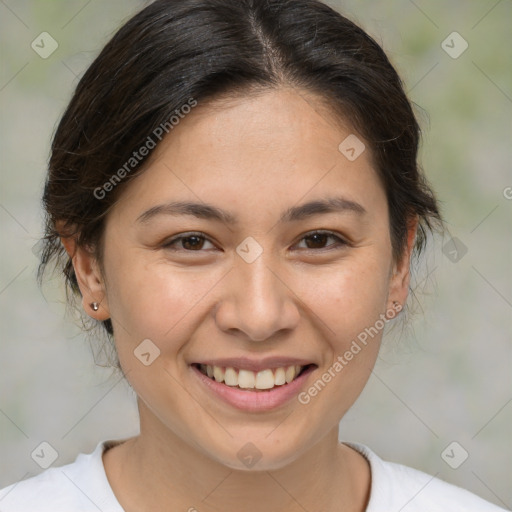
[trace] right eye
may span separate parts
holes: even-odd
[[[187,233],[178,236],[170,240],[165,242],[162,246],[164,248],[172,251],[193,252],[201,252],[201,249],[203,249],[204,243],[211,243],[204,234],[200,233]],[[176,244],[181,244],[182,248],[175,248]]]

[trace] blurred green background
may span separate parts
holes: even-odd
[[[368,387],[340,424],[340,439],[363,442],[384,458],[412,466],[466,488],[503,507],[512,507],[511,461],[512,457],[512,349],[512,154],[512,4],[511,0],[449,1],[332,1],[327,2],[367,30],[384,48],[404,80],[411,99],[415,102],[424,134],[421,157],[426,173],[441,201],[450,232],[432,246],[416,273],[416,314],[410,316],[409,324],[390,332]],[[107,369],[95,366],[89,344],[71,318],[66,319],[58,280],[42,294],[35,282],[36,259],[32,249],[42,231],[40,201],[51,136],[80,76],[122,22],[147,3],[134,0],[78,0],[58,1],[0,0],[1,71],[0,76],[0,263],[0,316],[1,320],[0,369],[0,487],[42,471],[29,455],[41,441],[48,441],[60,453],[55,466],[71,462],[79,452],[90,452],[100,440],[133,436],[138,429],[134,395],[126,384]],[[455,440],[470,454],[457,470],[447,466],[440,453]],[[59,45],[55,52],[44,60],[30,46],[42,32],[48,32]],[[458,255],[453,254],[450,237],[457,238]],[[453,58],[465,42],[469,45],[461,55]]]

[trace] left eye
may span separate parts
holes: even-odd
[[[327,249],[338,246],[344,246],[348,244],[338,236],[330,232],[323,232],[317,231],[305,236],[300,240],[312,241],[313,247],[306,247],[306,249]],[[326,247],[317,247],[320,246],[324,246],[328,239],[332,239],[336,241],[334,244],[331,244]]]
[[[179,250],[184,250],[187,252],[199,252],[204,248],[204,243],[209,243],[214,247],[212,243],[201,233],[192,233],[190,234],[182,235],[175,238],[164,244],[164,249]],[[335,247],[346,246],[347,244],[343,239],[333,233],[317,231],[309,234],[303,237],[300,242],[306,241],[306,250],[327,249]],[[330,239],[334,240],[335,242],[326,246],[326,242]],[[177,244],[181,244],[181,248],[176,248]]]

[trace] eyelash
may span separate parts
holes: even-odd
[[[305,248],[306,251],[321,252],[329,250],[333,250],[337,247],[340,248],[345,247],[350,245],[347,241],[334,233],[329,231],[316,230],[308,233],[299,240],[299,242],[316,235],[325,235],[329,238],[337,239],[337,243],[328,246],[324,248],[314,249]],[[173,248],[173,245],[180,241],[195,237],[209,242],[213,244],[203,233],[197,232],[193,232],[189,233],[186,233],[176,237],[164,243],[162,247],[166,249],[178,252],[180,251],[192,253],[195,252],[203,252],[203,250],[196,250],[198,251],[183,249],[177,249]]]

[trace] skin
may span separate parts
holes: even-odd
[[[317,364],[304,390],[317,380],[366,328],[392,308],[393,300],[403,304],[408,294],[410,255],[417,227],[415,220],[410,223],[408,244],[400,261],[393,261],[386,196],[371,160],[369,148],[352,163],[337,148],[353,129],[334,120],[316,97],[287,87],[256,95],[197,106],[171,133],[157,149],[146,171],[128,184],[106,219],[103,271],[91,254],[70,240],[62,240],[73,260],[86,312],[96,320],[112,319],[121,366],[138,397],[142,433],[103,454],[107,476],[119,501],[126,511],[165,510],[325,511],[364,511],[369,496],[370,470],[367,461],[354,450],[338,441],[338,423],[363,390],[378,355],[381,332],[319,393],[306,406],[294,399],[270,412],[245,413],[209,396],[188,365],[204,358],[239,356],[297,356]],[[177,200],[205,202],[226,210],[239,219],[237,225],[189,216],[158,215],[144,223],[136,221],[142,213],[155,206]],[[367,211],[362,216],[352,211],[319,214],[296,222],[278,223],[284,210],[312,200],[340,196],[360,204]],[[149,338],[162,351],[150,366],[143,365],[132,353],[142,340]],[[252,263],[245,262],[235,250],[249,235],[259,243],[264,252]],[[261,460],[249,470],[236,454],[249,441],[261,452]],[[304,237],[321,228],[349,242],[347,246],[330,237],[313,240]],[[177,241],[172,247],[163,247],[171,238],[200,231],[207,239]],[[100,310],[92,312],[91,302],[100,302]]]

